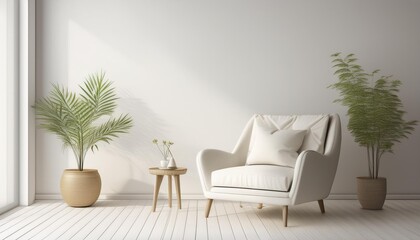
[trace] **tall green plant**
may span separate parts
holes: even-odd
[[[381,156],[387,152],[392,153],[392,149],[395,143],[400,141],[400,139],[405,138],[413,131],[417,121],[406,121],[402,118],[405,113],[403,106],[398,94],[401,81],[393,79],[392,76],[384,76],[376,77],[380,70],[376,70],[371,73],[366,73],[361,66],[357,64],[357,59],[352,53],[343,58],[339,52],[330,56],[333,58],[333,68],[336,70],[334,74],[338,77],[338,81],[329,87],[339,90],[341,98],[334,100],[348,107],[347,115],[349,116],[348,128],[358,144],[367,149],[367,155],[370,178],[378,178]]]
[[[39,127],[58,136],[62,140],[64,147],[69,147],[73,150],[79,170],[82,171],[84,167],[85,157],[89,149],[93,151],[98,148],[97,143],[102,141],[108,143],[120,133],[126,133],[128,129],[132,127],[132,118],[127,114],[114,118],[111,116],[117,106],[116,102],[117,98],[111,82],[105,79],[104,72],[88,76],[83,86],[80,86],[81,92],[79,95],[57,84],[53,84],[53,88],[48,96],[37,101],[34,106],[37,118],[40,122]]]

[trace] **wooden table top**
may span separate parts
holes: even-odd
[[[149,173],[155,175],[182,175],[186,173],[187,172],[187,168],[181,167],[179,167],[175,169],[161,169],[157,167],[151,167],[153,168],[149,168]]]

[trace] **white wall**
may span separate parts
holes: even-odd
[[[337,112],[341,115],[343,126],[347,125],[346,108],[332,102],[339,95],[326,87],[336,80],[331,69],[330,54],[340,51],[357,54],[362,65],[370,71],[380,67],[385,75],[392,74],[403,81],[401,96],[409,119],[420,119],[420,93],[420,60],[420,1],[410,0],[395,1],[387,0],[254,1],[234,0],[201,1],[189,0],[168,1],[108,0],[37,0],[37,53],[36,84],[38,97],[45,95],[50,89],[50,82],[60,82],[75,90],[87,74],[103,70],[114,83],[120,97],[120,112],[129,112],[135,118],[135,126],[129,135],[124,135],[111,145],[100,145],[100,152],[88,156],[86,167],[99,169],[103,180],[103,194],[150,194],[153,190],[154,178],[148,174],[148,168],[157,165],[160,157],[150,140],[154,138],[166,138],[176,142],[173,149],[179,166],[189,167],[188,173],[180,179],[184,194],[201,194],[195,159],[197,153],[206,147],[231,151],[245,124],[253,113],[291,114],[296,113],[322,113]],[[394,155],[384,156],[380,174],[388,178],[389,194],[420,194],[419,154],[420,132],[418,128],[411,137],[396,146]],[[38,130],[36,138],[36,191],[38,195],[59,193],[59,179],[63,169],[76,166],[73,157],[65,151],[55,137]],[[365,150],[357,146],[344,126],[341,158],[332,194],[355,194],[355,177],[367,174]]]

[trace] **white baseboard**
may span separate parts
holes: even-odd
[[[355,194],[330,194],[327,198],[327,200],[355,200],[357,199],[357,195]]]
[[[418,194],[387,194],[386,199],[389,200],[420,200],[420,195]],[[357,200],[357,194],[330,194],[327,200]]]
[[[149,200],[153,199],[153,194],[103,194],[99,196],[99,200]],[[388,194],[387,197],[388,200],[420,200],[420,194]],[[326,200],[357,200],[357,195],[355,194],[331,194]],[[61,200],[62,198],[60,194],[36,194],[36,200]],[[201,194],[182,194],[182,199],[191,200],[200,200],[207,199]],[[160,194],[158,199],[167,199],[167,194]],[[174,194],[173,199],[177,198]]]
[[[99,200],[152,200],[153,198],[153,194],[102,194],[99,196]],[[62,200],[62,198],[60,194],[37,194],[36,197],[37,200]],[[182,194],[182,199],[189,200],[202,200],[207,199],[201,194]],[[158,199],[168,199],[168,198],[167,194],[160,194]],[[176,195],[173,195],[172,199],[176,199]]]

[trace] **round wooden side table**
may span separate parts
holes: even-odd
[[[169,207],[172,207],[172,176],[174,177],[175,181],[175,185],[177,194],[178,204],[179,209],[181,209],[181,197],[180,180],[179,176],[184,174],[187,172],[187,168],[179,167],[175,169],[161,169],[157,167],[151,167],[153,168],[149,168],[149,173],[153,175],[156,175],[156,180],[155,184],[154,189],[153,203],[152,212],[155,212],[160,186],[165,175],[168,176],[168,201]]]

